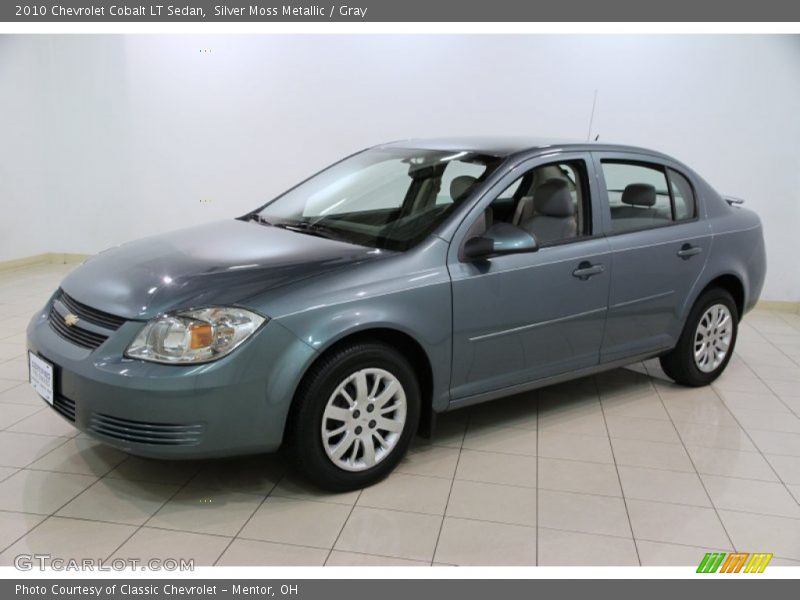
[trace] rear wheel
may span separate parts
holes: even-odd
[[[735,302],[730,294],[726,290],[719,288],[712,288],[704,293],[696,302],[686,321],[683,331],[675,348],[660,359],[662,368],[666,374],[678,383],[696,387],[710,384],[724,371],[732,355],[737,337],[739,316]]]
[[[335,492],[365,487],[383,478],[395,467],[406,451],[417,429],[420,407],[419,385],[414,370],[402,355],[387,345],[369,342],[346,346],[321,359],[311,370],[298,391],[295,409],[290,425],[291,448],[300,468],[316,485]]]

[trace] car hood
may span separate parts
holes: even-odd
[[[70,273],[62,283],[62,289],[76,300],[93,308],[129,319],[146,319],[170,310],[215,305],[234,304],[265,310],[247,302],[268,291],[359,262],[377,259],[386,252],[250,222],[230,220],[188,228],[127,243],[100,253]]]

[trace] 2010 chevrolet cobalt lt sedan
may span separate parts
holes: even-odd
[[[767,268],[760,219],[733,200],[723,198],[690,168],[662,154],[634,147],[508,139],[450,139],[398,142],[372,148],[343,159],[246,216],[131,242],[100,253],[69,274],[27,330],[31,383],[58,413],[92,436],[133,454],[170,458],[209,457],[273,451],[285,443],[303,471],[322,487],[339,490],[360,487],[380,479],[398,463],[418,430],[431,431],[435,414],[656,356],[672,379],[690,386],[708,385],[725,369],[735,346],[738,320],[757,302]]]

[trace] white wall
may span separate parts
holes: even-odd
[[[46,60],[46,44],[22,44],[8,37],[0,36],[0,261],[42,253],[49,244],[49,228],[46,215],[43,165],[46,161],[43,143],[46,135],[44,114],[48,112],[46,82],[40,75]]]
[[[243,213],[344,154],[382,141],[415,136],[514,134],[585,139],[594,90],[599,89],[599,104],[592,133],[605,141],[636,144],[662,150],[693,166],[721,192],[740,196],[763,217],[768,244],[769,268],[764,299],[800,301],[800,234],[800,37],[796,36],[249,36],[137,36],[25,36],[0,38],[0,199],[3,209],[0,262],[46,251],[88,253],[143,235]]]

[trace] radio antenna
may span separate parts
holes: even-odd
[[[586,140],[589,141],[591,137],[593,122],[597,103],[598,95],[598,90],[595,88],[594,93],[592,107],[590,115],[588,131],[587,132],[587,136]]]

